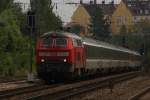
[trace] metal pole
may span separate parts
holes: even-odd
[[[32,66],[33,62],[33,51],[32,42],[33,32],[33,28],[34,27],[30,26],[30,66],[28,76],[28,78],[27,78],[29,82],[33,82],[34,80],[34,78]],[[32,18],[33,18],[33,15],[28,15]],[[32,0],[30,0],[30,7],[31,5]],[[32,12],[32,7],[31,10]],[[33,21],[33,19],[31,20]],[[34,22],[32,22],[32,23],[33,23]]]
[[[32,29],[30,27],[30,46],[29,50],[30,54],[30,64],[29,73],[32,73],[32,39],[31,41],[32,34],[31,36],[32,32]]]

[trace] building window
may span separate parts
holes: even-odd
[[[129,4],[128,3],[128,7],[131,7],[133,5]]]
[[[122,16],[117,16],[116,19],[117,26],[118,24],[119,26],[125,24],[125,18]]]
[[[138,18],[136,17],[134,17],[134,23],[136,23]]]
[[[149,10],[147,9],[145,9],[145,13],[146,15],[149,14]]]
[[[144,13],[143,12],[142,8],[140,11],[140,14]]]

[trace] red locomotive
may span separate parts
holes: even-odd
[[[139,69],[141,65],[141,58],[140,54],[134,51],[120,47],[114,46],[106,43],[91,39],[86,38],[84,39],[76,35],[71,33],[61,32],[50,32],[43,34],[40,38],[37,43],[36,50],[36,55],[37,71],[39,78],[45,80],[71,78],[83,75],[87,75],[92,74],[106,72],[115,71],[120,70],[118,71],[124,70]]]
[[[36,54],[37,68],[38,76],[43,79],[47,80],[48,79],[55,79],[59,77],[72,77],[73,74],[72,73],[74,72],[78,74],[80,74],[80,71],[84,69],[85,69],[85,54],[84,49],[81,38],[75,35],[67,33],[63,33],[49,32],[51,33],[47,33],[41,36],[40,40],[38,42],[36,49]]]

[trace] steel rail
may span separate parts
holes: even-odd
[[[0,84],[7,83],[13,83],[21,81],[26,81],[26,79],[24,78],[20,78],[22,79],[0,79]]]
[[[6,80],[7,79],[3,80],[5,79],[0,80],[0,84],[18,84],[27,83],[28,81],[25,77],[23,78],[18,79]],[[37,78],[36,77],[32,83],[34,83],[38,81],[41,81]],[[30,81],[29,83],[31,83]]]
[[[22,95],[28,93],[30,93],[42,90],[49,88],[56,87],[57,85],[56,84],[54,85],[55,84],[51,85],[37,84],[36,85],[26,86],[28,87],[23,87],[15,89],[10,90],[0,91],[0,100],[7,99],[17,96]]]

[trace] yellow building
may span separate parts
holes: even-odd
[[[116,9],[112,15],[111,22],[111,30],[113,34],[119,34],[120,30],[120,28],[124,25],[125,25],[128,32],[130,33],[131,30],[132,32],[132,26],[136,23],[140,22],[142,20],[150,20],[150,0],[137,0],[139,1],[135,0],[122,0],[120,4],[118,5]]]
[[[89,36],[93,34],[91,31],[91,26],[90,28],[91,24],[91,17],[93,16],[94,12],[95,5],[96,6],[97,6],[101,8],[104,14],[104,19],[109,19],[106,21],[110,22],[111,16],[116,6],[112,1],[110,4],[106,4],[103,2],[102,4],[98,4],[95,2],[96,3],[92,2],[88,3],[90,4],[85,4],[81,3],[76,10],[71,18],[72,19],[71,22],[66,26],[71,26],[80,25],[78,26],[82,27],[82,31],[80,35],[85,35]]]
[[[79,26],[83,27],[84,30],[82,31],[84,31],[83,34],[86,33],[90,33],[88,31],[90,23],[90,19],[91,17],[87,11],[84,7],[83,5],[79,5],[78,7],[71,18],[73,20],[71,21],[72,25],[71,26],[75,25],[79,25]]]

